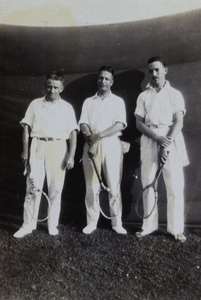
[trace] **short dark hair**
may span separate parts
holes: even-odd
[[[165,68],[166,68],[167,65],[166,64],[165,60],[163,59],[159,56],[154,56],[156,57],[152,57],[148,60],[147,65],[147,66],[152,63],[158,61],[162,63]]]
[[[112,67],[110,66],[102,66],[99,70],[98,74],[99,73],[102,71],[106,71],[110,73],[114,76],[114,71]]]
[[[62,71],[51,71],[51,72],[47,74],[46,79],[46,80],[50,79],[54,80],[58,80],[61,81],[62,84],[64,84],[64,75]]]

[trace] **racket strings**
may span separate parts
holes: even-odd
[[[113,196],[110,197],[111,191],[111,189],[104,184],[102,178],[102,170],[99,172],[97,168],[96,164],[94,160],[93,155],[90,155],[92,154],[88,152],[89,158],[90,158],[95,171],[100,185],[100,188],[98,192],[97,193],[96,198],[99,209],[101,213],[105,218],[110,219],[116,218],[119,212],[119,206],[117,200],[115,200],[116,205],[118,206],[117,209],[117,213],[115,213],[114,215],[110,215],[113,210],[113,208],[111,206],[111,200],[109,200],[113,198]],[[104,209],[106,208],[107,206],[107,208],[104,213]],[[107,209],[107,213],[106,211]]]
[[[101,213],[106,219],[111,219],[109,220],[116,218],[119,212],[120,207],[119,206],[116,197],[112,196],[110,191],[104,190],[102,189],[97,192],[96,198],[99,209]],[[111,199],[113,199],[112,203],[111,204]]]
[[[32,219],[38,222],[42,222],[48,220],[50,215],[51,209],[51,205],[50,200],[46,193],[40,189],[39,189],[35,186],[34,181],[33,179],[30,179],[30,191],[27,198],[27,205],[28,211],[31,217],[30,223]],[[35,210],[32,214],[30,207],[30,203],[34,201],[36,201],[37,195],[37,193],[40,194],[40,197],[44,196],[47,202],[48,208],[48,212],[46,217],[42,219],[39,219],[34,216],[35,214]]]
[[[158,181],[161,174],[162,170],[164,166],[164,163],[160,163],[155,175],[154,180],[149,184],[141,190],[136,200],[135,209],[137,215],[142,219],[146,219],[150,217],[154,210],[157,204],[158,200],[158,190],[157,192],[158,185]],[[150,188],[152,188],[154,193],[154,203],[150,211],[147,215],[141,215],[139,212],[139,203],[142,202],[143,202],[143,196],[145,192],[147,193]]]
[[[149,218],[152,214],[157,204],[158,200],[158,194],[157,190],[156,190],[152,187],[148,187],[142,191],[137,198],[135,208],[136,213],[140,218],[145,219]],[[139,205],[142,201],[143,204],[143,201],[144,193],[147,193],[148,189],[153,189],[154,195],[154,202],[152,207],[145,215],[145,210],[143,207],[143,211],[144,215],[140,214],[139,209]]]

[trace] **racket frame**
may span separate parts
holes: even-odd
[[[34,218],[33,214],[31,212],[29,207],[29,203],[27,203],[28,210],[30,215],[31,215],[31,219],[32,219],[38,222],[43,222],[47,220],[48,219],[49,219],[51,209],[51,205],[50,200],[47,194],[43,191],[39,189],[34,186],[35,187],[32,187],[30,192],[29,195],[31,195],[31,199],[32,198],[34,193],[35,195],[37,191],[38,192],[41,193],[41,198],[42,196],[42,195],[46,198],[48,206],[48,213],[46,217],[42,219]]]
[[[159,166],[157,170],[153,181],[142,189],[138,195],[136,200],[135,207],[135,211],[138,217],[140,217],[142,219],[146,219],[150,217],[154,210],[157,204],[158,200],[158,193],[157,189],[158,185],[158,180],[160,176],[165,163],[160,162]],[[143,216],[139,213],[138,209],[140,201],[141,200],[143,196],[142,196],[145,191],[149,189],[149,188],[153,188],[154,192],[155,199],[153,207],[150,212],[147,216]]]
[[[101,177],[99,173],[95,162],[93,158],[93,155],[89,152],[88,151],[88,155],[91,160],[97,176],[98,180],[100,184],[100,188],[97,193],[96,196],[96,198],[98,205],[99,208],[101,213],[105,218],[110,219],[116,218],[119,212],[119,205],[117,208],[117,214],[113,216],[110,216],[110,217],[105,214],[102,209],[100,205],[100,193],[101,191],[105,191],[109,193],[107,194],[111,193],[111,189],[110,188],[105,186]],[[109,198],[108,196],[108,200],[109,202]],[[117,200],[116,203],[117,205]]]

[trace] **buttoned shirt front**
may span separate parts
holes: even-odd
[[[123,123],[125,127],[127,126],[126,115],[125,103],[124,103],[123,99],[117,96],[111,93],[102,100],[97,94],[85,100],[82,109],[82,111],[79,123],[80,124],[84,123],[88,125],[93,133],[100,132],[105,130],[113,125],[118,122]],[[121,135],[120,131],[117,135]]]
[[[78,126],[76,120],[74,111],[72,105],[63,100],[60,97],[57,102],[53,103],[46,101],[44,96],[43,98],[38,98],[32,101],[29,106],[22,121],[20,122],[22,126],[25,124],[29,125],[31,129],[31,137],[47,137],[63,139],[69,139],[70,133],[74,130],[78,130]]]
[[[137,102],[137,106],[134,114],[139,116],[145,119],[145,124],[149,126],[152,125],[164,125],[171,126],[173,123],[173,115],[181,110],[185,114],[184,100],[182,94],[177,90],[171,87],[167,80],[164,86],[158,93],[150,84],[147,85],[147,89],[138,96]]]

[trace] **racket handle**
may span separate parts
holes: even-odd
[[[102,188],[108,192],[111,192],[111,190],[108,186],[107,188],[102,182],[101,184]]]

